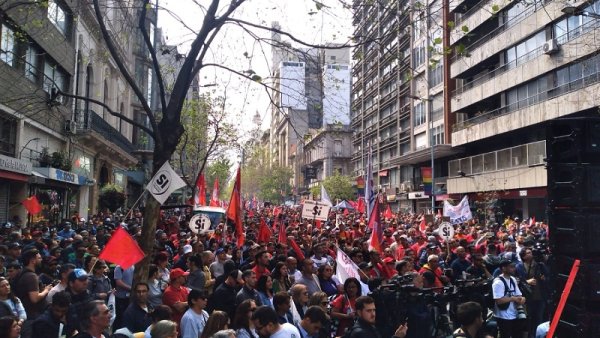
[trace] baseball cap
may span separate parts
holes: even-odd
[[[188,244],[183,247],[183,252],[184,254],[191,253],[193,250],[191,245]]]
[[[21,248],[21,245],[19,243],[15,242],[8,244],[8,249],[10,249]]]
[[[84,269],[77,268],[75,269],[69,273],[68,280],[71,282],[77,280],[85,280],[88,278],[88,274],[87,273]]]
[[[171,281],[182,276],[186,276],[190,273],[188,272],[186,272],[179,268],[174,268],[176,269],[171,270],[170,275],[170,279]]]
[[[216,251],[216,253],[217,255],[225,252],[224,248],[218,248]]]

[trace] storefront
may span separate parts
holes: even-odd
[[[42,207],[42,212],[36,220],[44,219],[59,222],[65,219],[69,219],[76,213],[81,217],[88,217],[87,212],[89,201],[89,185],[93,184],[93,181],[86,177],[72,172],[65,171],[55,168],[33,168],[33,175],[42,179],[34,180],[30,185],[30,193],[36,195]]]
[[[32,172],[32,166],[31,162],[22,160],[4,155],[0,155],[0,224],[8,221],[19,222],[23,222],[27,216],[25,209],[20,203],[28,197],[27,192],[27,187],[28,179]]]

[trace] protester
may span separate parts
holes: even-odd
[[[99,300],[94,300],[85,304],[79,317],[80,319],[80,325],[81,331],[73,337],[76,338],[93,338],[107,336],[106,330],[108,330],[110,325],[110,311],[104,302]]]
[[[254,338],[258,337],[254,329],[254,324],[251,319],[252,315],[257,308],[256,303],[252,300],[249,299],[244,301],[237,307],[232,326],[232,328],[236,330],[235,334],[237,338]]]
[[[236,296],[236,305],[241,304],[244,300],[251,299],[255,301],[259,306],[263,305],[261,299],[257,290],[256,289],[257,284],[256,273],[252,270],[245,270],[242,275],[243,282],[243,286],[239,291]]]
[[[181,320],[180,330],[182,338],[198,338],[203,331],[210,315],[205,310],[208,300],[208,293],[205,291],[201,291],[192,289],[188,295],[188,309],[184,314]]]
[[[43,312],[47,304],[45,299],[50,290],[53,286],[48,284],[41,289],[38,275],[36,273],[36,269],[42,264],[42,257],[37,249],[31,249],[24,252],[22,257],[23,267],[22,272],[10,283],[13,285],[15,294],[21,301],[29,319],[35,319]]]
[[[356,299],[361,296],[361,289],[360,282],[355,278],[348,278],[344,284],[344,292],[336,297],[331,304],[332,309],[331,314],[332,318],[339,321],[339,324],[337,329],[336,336],[342,336],[352,326],[356,313]]]
[[[10,314],[3,314],[6,315],[11,315],[17,318],[20,325],[27,319],[27,314],[20,299],[14,295],[11,291],[11,287],[9,281],[4,277],[0,277],[0,302],[3,302],[10,310]]]
[[[232,319],[234,315],[236,306],[237,287],[243,285],[242,274],[239,270],[233,270],[228,274],[227,278],[215,291],[212,295],[209,302],[209,311],[218,310],[225,311]]]
[[[177,338],[178,336],[177,323],[169,320],[162,320],[154,324],[150,332],[151,338]]]
[[[376,314],[375,301],[370,296],[361,296],[356,299],[356,310],[357,320],[354,325],[350,328],[348,336],[350,338],[379,337],[381,337],[375,326],[376,320]],[[401,324],[397,329],[393,337],[398,338],[405,338],[408,328],[405,324]]]
[[[521,338],[526,329],[526,324],[525,320],[519,318],[519,311],[518,307],[524,305],[526,300],[522,295],[519,289],[517,281],[514,276],[515,272],[515,265],[513,261],[505,260],[500,263],[501,275],[495,279],[492,285],[493,293],[493,297],[495,301],[494,316],[497,322],[499,333],[504,338]]]
[[[221,330],[228,329],[230,322],[229,315],[222,311],[213,311],[210,315],[202,332],[199,338],[209,338],[215,333]]]
[[[0,337],[13,338],[19,338],[21,333],[21,325],[16,317],[9,316],[5,316],[0,318]]]
[[[35,332],[36,338],[52,338],[61,337],[66,334],[65,325],[65,321],[71,301],[70,295],[66,291],[56,292],[53,297],[53,301],[43,314],[40,315],[32,324],[32,332]]]
[[[178,268],[176,268],[170,271],[170,283],[164,292],[163,297],[163,304],[170,306],[173,313],[172,316],[172,320],[179,325],[180,321],[188,306],[187,298],[189,293],[188,289],[184,286],[188,273]]]
[[[130,303],[124,313],[122,319],[122,323],[131,333],[144,332],[152,323],[152,319],[150,315],[154,308],[148,303],[149,287],[147,283],[139,282],[133,287],[134,295],[133,302]]]
[[[256,310],[252,316],[256,333],[262,337],[278,338],[301,337],[297,328],[293,325],[288,323],[280,324],[277,315],[273,309],[267,306],[261,306]]]

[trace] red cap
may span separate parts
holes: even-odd
[[[171,270],[170,275],[170,279],[171,281],[182,276],[186,276],[189,275],[189,272],[186,272],[179,268],[174,268],[176,269]]]

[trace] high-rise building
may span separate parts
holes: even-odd
[[[329,132],[333,130],[331,126],[337,125],[343,127],[335,127],[338,136],[334,137],[338,142],[345,138],[345,142],[349,146],[350,131],[347,127],[349,123],[350,91],[349,52],[348,48],[339,48],[333,45],[320,49],[311,48],[295,49],[289,43],[282,41],[280,36],[274,32],[272,39],[277,42],[273,50],[271,75],[275,80],[271,108],[270,149],[271,163],[292,168],[294,175],[291,183],[298,194],[305,194],[312,179],[314,184],[332,174],[334,168],[348,175],[349,169],[346,164],[342,166],[333,164],[334,158],[338,161],[344,159],[341,150],[334,154],[334,138],[331,139],[331,146],[322,145],[325,135],[330,138]],[[316,174],[306,177],[307,167],[310,172]],[[272,23],[275,28],[280,26],[276,23]],[[346,163],[350,155],[346,153]]]
[[[487,2],[460,1],[452,12],[456,26],[450,35],[451,47],[457,51],[450,64],[450,75],[456,83],[456,89],[451,92],[451,114],[458,116],[451,135],[453,146],[465,148],[464,154],[448,163],[448,193],[455,196],[466,194],[475,202],[493,201],[508,216],[545,218],[547,176],[545,166],[545,121],[564,116],[598,116],[600,58],[597,53],[599,47],[596,35],[600,26],[600,1],[577,1],[573,2],[536,0],[498,3],[491,12]],[[464,34],[463,26],[468,27],[468,34]]]
[[[442,0],[437,0],[420,3],[403,0],[380,2],[367,2],[355,0],[353,23],[355,28],[354,35],[359,45],[353,52],[351,125],[354,131],[352,161],[354,177],[365,176],[367,151],[372,146],[374,183],[378,191],[385,194],[393,209],[420,211],[432,208],[432,197],[425,194],[421,172],[421,168],[433,166],[433,190],[436,201],[441,201],[446,192],[445,187],[447,172],[447,158],[457,151],[450,146],[448,134],[449,118],[444,109],[444,88],[443,79],[444,69]]]

